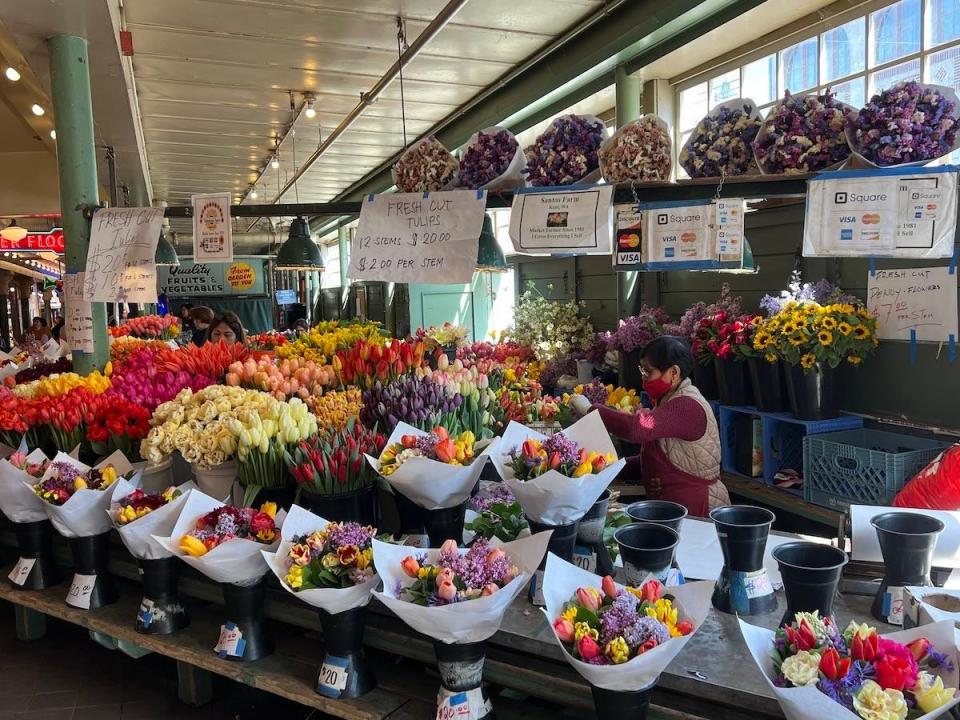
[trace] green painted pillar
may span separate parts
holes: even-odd
[[[349,232],[346,225],[342,224],[338,226],[338,242],[339,264],[341,283],[341,312],[344,309],[349,297],[349,282],[347,277],[349,262]]]
[[[52,98],[57,138],[60,201],[66,248],[65,256],[67,273],[80,272],[85,269],[90,233],[90,222],[83,215],[84,209],[99,204],[87,42],[84,38],[61,35],[48,39],[50,62]],[[74,369],[82,375],[104,365],[109,357],[105,307],[103,303],[93,303],[92,310],[94,337],[94,350],[93,354],[73,352]]]
[[[639,78],[628,75],[625,67],[621,65],[615,69],[615,103],[616,122],[618,128],[638,118],[641,113],[641,84]],[[636,313],[640,309],[641,288],[641,274],[637,272],[617,272],[618,305],[618,316],[623,319]]]

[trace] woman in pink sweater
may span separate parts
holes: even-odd
[[[642,350],[640,364],[644,389],[655,407],[634,414],[621,412],[601,405],[592,405],[582,396],[574,396],[573,405],[582,413],[598,409],[608,431],[624,440],[642,446],[641,455],[628,459],[627,468],[640,473],[648,499],[668,500],[684,505],[692,516],[706,517],[710,510],[730,503],[727,490],[720,480],[720,458],[721,448],[717,423],[711,407],[691,381],[694,359],[688,345],[680,338],[665,336],[654,340]]]

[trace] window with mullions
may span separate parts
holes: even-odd
[[[676,142],[679,149],[709,110],[724,101],[738,96],[752,99],[764,115],[787,90],[795,93],[822,92],[829,88],[839,100],[857,108],[862,107],[871,96],[904,80],[915,80],[952,87],[960,94],[960,0],[905,0],[885,5],[883,0],[874,0],[862,15],[799,40],[794,35],[773,52],[739,66],[725,66],[695,82],[682,85],[677,93]],[[959,150],[952,159],[960,162]],[[678,177],[684,177],[683,169],[678,169]]]

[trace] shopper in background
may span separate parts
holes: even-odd
[[[51,332],[52,337],[59,342],[61,339],[61,332],[65,324],[64,316],[57,316],[53,326]]]
[[[208,340],[215,343],[222,341],[230,346],[236,343],[246,344],[246,335],[241,323],[237,315],[231,311],[226,311],[215,318],[210,326]]]
[[[662,336],[650,342],[641,352],[640,366],[644,390],[654,405],[653,410],[642,410],[634,414],[621,412],[601,405],[592,405],[583,395],[573,395],[572,404],[582,415],[594,409],[599,411],[607,430],[622,439],[642,446],[641,455],[628,459],[627,467],[639,472],[646,490],[647,499],[663,499],[684,505],[692,516],[705,517],[714,508],[730,503],[728,492],[720,480],[721,448],[717,423],[711,407],[690,379],[695,360],[687,344],[678,337]]]
[[[50,331],[45,320],[41,317],[37,316],[32,319],[32,325],[23,334],[23,339],[30,340],[42,345],[50,338]]]
[[[179,308],[180,325],[183,331],[192,331],[194,328],[194,324],[190,314],[193,307],[191,303],[186,303]]]
[[[210,327],[215,317],[213,310],[205,306],[191,307],[190,314],[194,329],[191,340],[196,346],[201,346],[207,341]]]

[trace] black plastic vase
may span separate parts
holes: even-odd
[[[762,358],[749,358],[747,367],[754,398],[754,403],[758,410],[766,412],[779,412],[785,409],[786,403],[781,374],[780,361],[770,362]]]
[[[604,689],[591,685],[591,689],[597,718],[609,720],[615,719],[630,720],[645,720],[648,714],[653,687],[634,691],[617,691]]]
[[[325,654],[318,676],[315,689],[317,693],[326,697],[342,699],[358,698],[376,687],[376,680],[367,662],[363,647],[363,640],[367,606],[363,606],[333,614],[321,609],[319,615],[322,628]]]
[[[614,571],[613,565],[603,540],[603,536],[610,496],[609,490],[604,490],[600,497],[580,520],[578,525],[576,545],[592,551],[597,557],[595,573],[602,576],[612,575]]]
[[[376,506],[376,485],[356,491],[337,495],[318,495],[305,492],[301,493],[299,503],[307,509],[326,520],[333,522],[356,522],[362,525],[369,525],[376,526],[377,519]]]
[[[811,369],[806,370],[799,365],[792,365],[785,368],[786,385],[790,408],[795,417],[802,420],[820,420],[838,417],[839,411],[837,372],[826,363],[816,362]]]
[[[18,562],[10,576],[10,580],[15,587],[28,590],[41,590],[55,585],[61,581],[60,570],[53,556],[52,544],[53,540],[53,529],[49,519],[39,521],[13,524],[18,547]]]
[[[777,562],[783,583],[787,607],[780,626],[791,622],[798,612],[819,612],[821,617],[832,615],[833,602],[837,594],[842,571],[848,560],[846,554],[841,550],[832,546],[809,542],[793,542],[777,546],[771,553]]]
[[[564,525],[551,525],[537,522],[525,515],[531,534],[547,531],[552,531],[545,555],[540,565],[541,570],[545,568],[546,558],[549,553],[553,553],[565,561],[572,563],[577,536],[579,521]]]
[[[674,564],[675,554],[680,538],[678,533],[665,525],[653,523],[637,522],[618,528],[614,534],[623,563],[624,578],[629,585],[638,586],[650,576],[664,584]]]
[[[453,539],[459,547],[462,544],[466,509],[466,501],[453,507],[433,510],[425,510],[424,515],[424,523],[429,542],[429,548],[439,548],[446,539]]]
[[[674,502],[659,500],[647,500],[632,503],[625,508],[625,512],[633,521],[654,523],[666,526],[679,533],[683,520],[689,515],[686,507]]]
[[[719,400],[719,391],[716,371],[714,367],[714,360],[712,357],[705,363],[695,362],[693,374],[693,383],[698,388],[705,399],[714,401]]]
[[[944,523],[938,519],[927,515],[901,512],[890,512],[875,516],[871,522],[877,533],[885,568],[885,575],[872,606],[872,614],[876,619],[895,625],[902,625],[902,588],[908,586],[928,587],[932,585],[930,574],[937,540],[944,527]]]
[[[425,517],[427,511],[410,500],[398,492],[394,491],[393,496],[395,502],[400,525],[399,530],[395,537],[399,538],[403,535],[421,535],[424,533]]]
[[[135,624],[136,631],[143,634],[156,635],[169,635],[189,626],[189,616],[178,595],[178,579],[180,559],[172,557],[153,559],[142,559],[138,561],[143,587],[143,593]]]
[[[776,515],[766,509],[742,504],[717,508],[710,512],[710,518],[714,521],[724,560],[724,565],[714,588],[712,599],[713,606],[723,612],[745,616],[769,613],[777,607],[777,600],[763,562],[767,538]]]
[[[99,535],[68,538],[74,564],[74,576],[66,598],[66,604],[83,609],[94,609],[117,602],[118,595],[112,579],[107,570],[107,565],[110,531]]]
[[[716,373],[719,401],[725,405],[742,406],[750,404],[752,393],[749,388],[745,362],[739,359],[729,358],[724,359],[715,358],[713,363]]]
[[[257,583],[251,586],[240,586],[230,583],[221,583],[225,603],[224,613],[225,621],[221,628],[220,637],[214,651],[223,659],[246,662],[254,661],[271,654],[274,649],[274,639],[270,628],[263,614],[265,594],[265,581],[262,577]]]
[[[450,718],[465,717],[471,720],[493,720],[494,714],[492,705],[484,688],[482,680],[486,642],[455,644],[448,644],[434,640],[433,644],[438,664],[438,668],[441,679],[441,688],[438,694],[438,709],[437,718]]]

